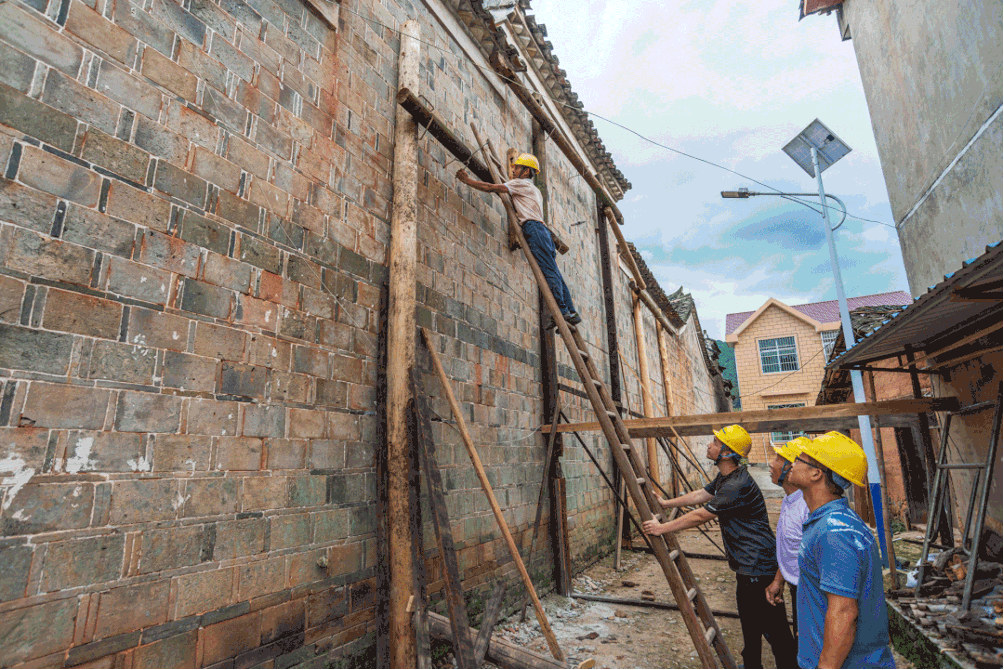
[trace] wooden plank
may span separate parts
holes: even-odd
[[[550,626],[549,622],[537,595],[531,579],[526,569],[495,496],[463,417],[463,413],[453,392],[450,381],[443,368],[430,332],[426,328],[421,328],[422,336],[445,395],[450,405],[457,427],[481,485],[485,493],[511,556],[529,593],[536,612],[538,623],[552,653],[556,659],[563,661],[565,657]]]
[[[522,646],[507,642],[495,637],[489,641],[485,659],[504,668],[514,668],[567,669],[567,663],[555,660],[528,650]],[[428,612],[430,635],[435,638],[449,641],[451,634],[450,622],[448,618],[433,612]],[[471,629],[471,634],[476,636],[477,630]]]
[[[541,484],[539,488],[538,499],[531,541],[526,559],[526,564],[531,564],[533,551],[539,531],[548,479],[554,452],[555,439],[558,434],[555,430],[551,435],[548,441],[548,448],[545,459],[542,474]],[[525,594],[520,609],[520,621],[525,621],[528,602],[528,594]],[[559,414],[556,406],[552,422],[552,428],[558,424]]]
[[[557,490],[556,497],[559,510],[558,519],[558,531],[560,540],[558,549],[562,566],[561,576],[562,580],[559,585],[559,593],[564,596],[568,596],[571,592],[571,569],[569,549],[570,545],[568,534],[566,480],[562,477],[554,479],[554,484]]]
[[[429,630],[428,614],[425,606],[419,606],[413,614],[413,623],[416,633],[417,665],[418,670],[431,670],[433,666],[431,655],[431,646]]]
[[[478,633],[474,648],[474,654],[476,667],[482,667],[493,631],[499,617],[506,589],[504,581],[500,580],[496,583],[491,596],[485,608],[481,624],[481,628]]]
[[[491,174],[487,166],[478,159],[473,151],[456,135],[449,128],[435,111],[426,106],[418,97],[415,92],[407,88],[400,88],[396,97],[397,103],[413,117],[417,125],[433,137],[458,161],[465,166],[482,181],[491,182]]]
[[[635,300],[633,308],[633,318],[639,369],[639,379],[641,388],[644,416],[650,418],[655,416],[649,373],[647,350],[645,339],[643,314],[641,308],[641,300]],[[646,442],[647,447],[648,475],[654,483],[659,484],[658,452],[655,437],[649,437]]]
[[[416,396],[415,402],[416,412],[415,421],[416,443],[423,456],[427,485],[434,528],[443,568],[447,604],[454,627],[453,642],[455,656],[460,667],[469,668],[479,667],[474,661],[474,647],[468,632],[469,621],[461,583],[458,561],[449,518],[441,475],[435,453],[427,397]]]
[[[960,407],[957,398],[921,398],[883,401],[868,403],[853,403],[767,410],[691,415],[646,419],[635,419],[623,421],[632,438],[649,437],[668,437],[675,433],[681,436],[693,436],[706,435],[727,425],[738,423],[751,433],[781,432],[791,430],[804,430],[808,432],[823,432],[836,429],[857,428],[857,417],[860,413],[881,419],[880,425],[887,426],[913,425],[918,413],[954,411]],[[601,430],[599,422],[559,424],[556,429],[560,432],[591,432]],[[546,424],[541,430],[546,434],[551,430]]]

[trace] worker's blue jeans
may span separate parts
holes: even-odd
[[[563,315],[569,315],[575,311],[569,291],[556,263],[556,252],[551,234],[545,225],[541,221],[527,220],[522,223],[522,231],[533,254]]]

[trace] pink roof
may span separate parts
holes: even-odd
[[[901,305],[909,305],[913,300],[907,293],[899,291],[848,298],[848,309],[853,310],[859,307],[870,306]],[[839,321],[839,308],[836,300],[790,306],[795,310],[800,312],[821,323],[827,323]],[[743,324],[757,310],[739,313],[728,314],[726,318],[726,335],[731,334]]]

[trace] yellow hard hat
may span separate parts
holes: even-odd
[[[537,159],[534,155],[527,153],[522,153],[513,162],[514,165],[519,165],[531,168],[536,172],[540,171],[539,163]]]
[[[803,452],[814,459],[827,468],[858,486],[865,486],[864,481],[867,470],[867,459],[864,451],[858,444],[848,437],[837,431],[831,431],[810,441],[804,448]]]
[[[773,445],[774,451],[783,458],[790,463],[794,463],[797,456],[805,450],[806,445],[810,443],[810,439],[804,436],[799,436],[781,446]]]
[[[713,431],[714,435],[725,445],[732,451],[738,454],[742,457],[746,457],[750,449],[752,442],[748,432],[739,425],[731,425],[725,427],[719,431]]]

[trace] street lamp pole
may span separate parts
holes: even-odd
[[[817,149],[813,146],[810,150],[821,203],[823,203],[823,217],[832,270],[834,277],[845,345],[848,350],[856,344],[848,306],[840,271],[835,243],[830,221],[825,192],[819,166]],[[868,468],[868,481],[876,524],[876,529],[883,560],[888,561],[887,554],[882,489],[869,415],[859,415],[858,420],[862,446],[867,456]],[[851,369],[850,374],[855,403],[866,403],[861,371]]]

